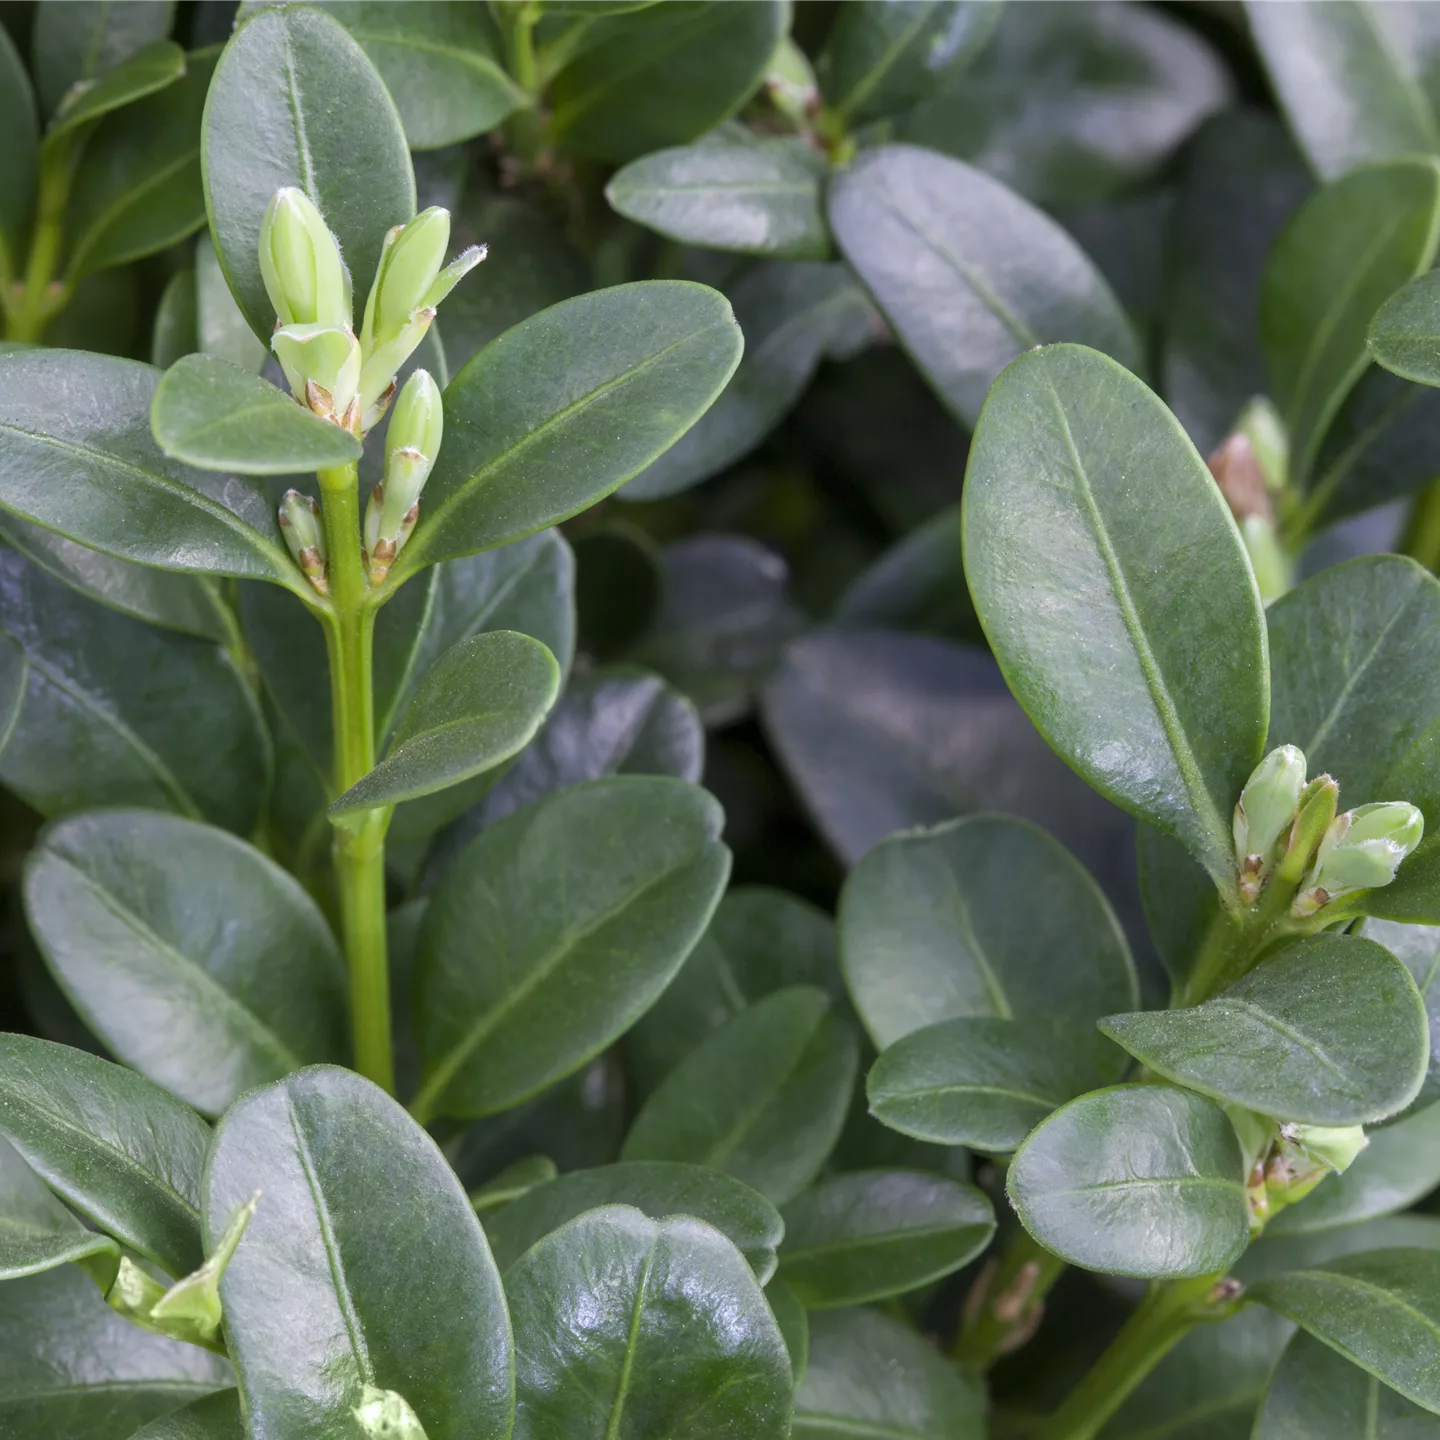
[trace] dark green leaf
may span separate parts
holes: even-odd
[[[840,903],[841,959],[850,993],[872,1039],[881,1050],[920,1027],[962,1016],[1068,1020],[1085,1026],[1106,1012],[1113,998],[1134,1004],[1136,981],[1125,938],[1105,898],[1083,867],[1053,838],[1033,825],[1005,817],[981,816],[891,838],[864,856],[848,878]],[[1056,967],[1056,954],[1070,955],[1072,963]]]
[[[538,1242],[508,1273],[505,1281],[517,1349],[515,1440],[564,1436],[571,1440],[604,1440],[620,1436],[651,1440],[683,1434],[689,1440],[785,1440],[789,1433],[792,1380],[786,1347],[753,1274],[732,1244],[709,1224],[683,1215],[655,1221],[629,1206],[606,1206],[581,1216]]]
[[[787,21],[786,7],[777,0],[735,5],[725,0],[678,0],[597,20],[586,36],[586,47],[555,81],[549,135],[570,151],[597,159],[624,161],[660,148],[692,141],[736,111],[759,84]]]
[[[1183,845],[1142,822],[1137,827],[1138,864],[1142,903],[1150,938],[1169,978],[1171,991],[1175,996],[1183,993],[1212,926],[1234,925],[1209,875],[1195,862]]]
[[[36,6],[32,43],[37,84],[44,113],[52,114],[69,88],[78,81],[91,81],[149,44],[162,39],[169,33],[174,13],[174,0],[44,0]]]
[[[1223,992],[1195,1007],[1105,1017],[1099,1027],[1152,1071],[1217,1100],[1285,1121],[1326,1126],[1368,1124],[1403,1110],[1417,1095],[1428,1065],[1428,1027],[1423,1003],[1407,968],[1380,945],[1347,935],[1319,935],[1292,943]]]
[[[729,871],[729,853],[717,840],[722,816],[714,799],[694,786],[670,779],[624,776],[572,787],[488,827],[457,859],[434,893],[422,929],[418,959],[417,1018],[424,1082],[414,1105],[416,1114],[484,1115],[510,1107],[575,1070],[625,1030],[656,999],[701,935]],[[490,937],[483,969],[472,961],[477,935]],[[565,906],[553,904],[563,886]]]
[[[87,1220],[180,1278],[202,1263],[199,1210],[201,1173],[209,1130],[191,1109],[134,1072],[84,1052],[29,1036],[0,1035],[0,1131],[53,1190]]]
[[[131,54],[93,78],[88,78],[67,91],[51,119],[42,148],[42,154],[64,154],[57,141],[75,135],[94,121],[157,93],[174,84],[186,73],[186,56],[179,46],[170,41],[158,39]]]
[[[0,645],[0,751],[4,750],[16,728],[24,703],[27,688],[29,662],[22,647],[11,636],[3,635],[3,641]]]
[[[227,1341],[238,1375],[250,1431],[257,1435],[349,1436],[366,1385],[399,1392],[414,1410],[429,1440],[499,1440],[509,1433],[513,1400],[513,1353],[500,1280],[478,1220],[461,1185],[432,1140],[381,1090],[355,1074],[317,1066],[249,1095],[228,1113],[216,1134],[206,1171],[205,1224],[210,1244],[256,1189],[262,1191],[255,1215],[221,1282]]]
[[[1414,923],[1440,923],[1440,839],[1433,828],[1408,858],[1390,885],[1361,896],[1366,913],[1393,920]],[[1400,754],[1377,787],[1386,797],[1402,798],[1417,806],[1428,819],[1440,816],[1440,720],[1435,720],[1415,738],[1407,750]],[[1403,715],[1409,707],[1397,696],[1394,704]]]
[[[150,360],[157,369],[166,370],[184,356],[199,350],[196,320],[196,291],[194,270],[183,269],[176,272],[167,283],[157,306],[152,332]]]
[[[510,1208],[514,1202],[556,1178],[558,1172],[554,1161],[543,1155],[532,1155],[513,1162],[470,1193],[470,1202],[477,1213],[483,1216],[493,1211]],[[494,1252],[493,1234],[487,1234]]]
[[[1320,1231],[1278,1235],[1268,1230],[1250,1247],[1235,1268],[1235,1276],[1250,1285],[1263,1279],[1324,1264],[1346,1256],[1401,1246],[1412,1246],[1430,1249],[1440,1248],[1440,1217],[1414,1213],[1384,1216]]]
[[[1121,1051],[1073,1020],[1014,1019],[988,1016],[946,1020],[909,1032],[886,1048],[870,1072],[866,1088],[873,1115],[887,1126],[920,1140],[1004,1154],[1017,1148],[1032,1128],[1059,1106],[1085,1092],[1121,1080],[1127,1063]]]
[[[1026,1228],[1036,1240],[1064,1260],[1087,1269],[1147,1278],[1197,1277],[1225,1270],[1245,1249],[1249,1236],[1241,1150],[1228,1117],[1212,1100],[1168,1086],[1152,1084],[1115,1087],[1073,1100],[1044,1121],[1017,1151],[1007,1174],[1007,1193]]]
[[[159,380],[151,408],[151,428],[157,442],[168,457],[203,469],[255,475],[281,475],[341,466],[359,460],[361,442],[351,433],[296,404],[293,398],[257,375],[207,354],[192,354],[182,359]]]
[[[415,214],[414,179],[400,119],[379,75],[360,47],[334,19],[307,5],[262,10],[241,25],[222,54],[207,101],[201,142],[207,208],[219,261],[239,305],[255,334],[268,343],[276,319],[260,274],[258,238],[264,213],[275,192],[286,185],[302,188],[322,212],[348,264],[357,294],[363,297],[374,275],[387,230]]]
[[[1431,265],[1440,235],[1440,162],[1415,158],[1362,167],[1327,185],[1302,205],[1278,237],[1266,267],[1261,293],[1260,330],[1272,394],[1288,426],[1294,471],[1302,481],[1309,478],[1330,422],[1370,360],[1366,345],[1367,330],[1376,311],[1395,291]]]
[[[445,392],[446,438],[440,459],[428,483],[421,521],[393,572],[402,581],[428,564],[504,544],[587,508],[640,471],[690,427],[720,393],[739,360],[743,340],[727,301],[713,290],[688,282],[650,281],[586,294],[561,303],[507,331],[466,365]]]
[[[1437,289],[1434,275],[1427,273],[1405,285],[1382,305],[1370,324],[1368,342],[1371,355],[1385,368],[1405,378],[1432,386],[1440,384],[1440,368],[1436,362],[1436,342],[1440,335],[1440,293]]]
[[[1440,976],[1440,930],[1430,926],[1398,924],[1387,920],[1367,919],[1358,929],[1359,935],[1382,945],[1404,964],[1414,981],[1426,1008],[1430,1038],[1430,1062],[1424,1082],[1408,1113],[1414,1113],[1440,1100],[1440,989],[1435,988]]]
[[[913,1170],[872,1170],[832,1176],[789,1202],[784,1208],[785,1238],[780,1253],[780,1277],[810,1310],[842,1307],[905,1293],[952,1273],[981,1253],[995,1234],[995,1216],[989,1200],[975,1187],[941,1176]]]
[[[18,277],[22,272],[25,239],[34,203],[38,173],[39,135],[34,92],[22,61],[8,33],[0,27],[0,132],[8,138],[0,164],[0,272]]]
[[[996,384],[973,442],[963,501],[966,571],[976,608],[1010,687],[1042,734],[1101,793],[1185,844],[1221,886],[1233,884],[1232,808],[1264,745],[1269,701],[1265,633],[1256,584],[1229,510],[1204,464],[1158,397],[1111,360],[1077,346],[1058,346],[1025,355]]]
[[[238,307],[221,270],[208,230],[197,239],[195,257],[196,316],[198,348],[202,351],[252,372],[259,372],[269,355],[267,344],[256,337]]]
[[[226,1389],[196,1401],[153,1422],[133,1435],[129,1440],[246,1440],[246,1433],[240,1410],[237,1390]]]
[[[49,1270],[73,1261],[81,1265],[104,1289],[113,1281],[121,1256],[114,1240],[89,1230],[57,1199],[9,1142],[0,1138],[0,1279],[11,1280]]]
[[[1253,1298],[1286,1317],[1426,1411],[1440,1412],[1440,1250],[1401,1248],[1368,1252],[1264,1280],[1251,1291]]]
[[[345,1051],[343,962],[323,915],[296,880],[259,852],[229,833],[186,820],[137,810],[108,810],[72,817],[50,829],[27,863],[24,892],[28,921],[50,968],[86,1022],[116,1055],[203,1112],[219,1115],[242,1093],[314,1061],[340,1058]]]
[[[789,1354],[793,1379],[797,1387],[803,1379],[808,1363],[809,1335],[809,1322],[806,1310],[787,1285],[779,1281],[772,1281],[766,1288],[766,1297]]]
[[[634,526],[623,521],[604,524],[575,538],[577,644],[593,661],[604,663],[625,655],[649,627],[660,604],[664,575],[660,550],[646,533]]]
[[[1139,353],[1128,321],[1107,284],[1073,240],[1051,219],[984,173],[960,162],[914,146],[890,145],[867,151],[831,184],[828,213],[839,246],[875,298],[906,349],[949,409],[966,427],[974,427],[990,385],[1011,361],[1030,348],[1055,341],[1081,341],[1134,368]]]
[[[821,204],[824,159],[803,139],[787,136],[748,144],[705,143],[657,151],[630,162],[608,182],[606,197],[615,211],[673,240],[719,250],[797,260],[824,260],[830,252],[829,236]]]
[[[626,1138],[621,1157],[627,1160],[675,1160],[711,1166],[746,1182],[778,1204],[786,1203],[814,1179],[832,1149],[843,1124],[857,1065],[857,1045],[848,1025],[833,1014],[831,1002],[823,992],[809,986],[795,986],[774,993],[735,1016],[676,1066],[644,1104]]]
[[[534,1243],[584,1212],[603,1205],[630,1205],[656,1220],[675,1214],[694,1216],[719,1230],[743,1253],[762,1285],[775,1273],[777,1248],[785,1231],[778,1212],[762,1195],[727,1175],[701,1166],[664,1162],[629,1162],[572,1172],[527,1192],[523,1204],[510,1206],[487,1225],[491,1246],[502,1272],[508,1271]]]

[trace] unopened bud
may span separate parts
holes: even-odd
[[[416,370],[408,379],[395,403],[386,439],[386,463],[383,483],[371,493],[363,528],[368,570],[373,585],[382,585],[397,554],[411,534],[418,519],[420,495],[437,459],[443,437],[443,406],[439,388],[426,370]]]
[[[1369,1142],[1361,1126],[1325,1127],[1296,1124],[1284,1124],[1266,1162],[1265,1173],[1268,1204],[1272,1213],[1306,1198],[1325,1178],[1345,1171]]]
[[[359,379],[359,402],[362,413],[367,414],[377,407],[380,397],[395,383],[397,372],[419,346],[436,315],[434,308],[421,308],[414,312],[409,322],[392,338],[367,355]]]
[[[259,256],[264,285],[281,325],[316,325],[349,328],[353,323],[350,277],[337,244],[318,209],[301,189],[287,186],[276,192],[266,211],[260,231]]]
[[[352,1413],[366,1440],[427,1440],[425,1432],[412,1407],[399,1392],[386,1390],[367,1384],[362,1389],[361,1403]]]
[[[1248,902],[1254,899],[1271,865],[1279,839],[1294,822],[1305,785],[1306,757],[1297,747],[1286,745],[1271,751],[1254,771],[1245,786],[1233,813],[1233,833],[1242,897]]]
[[[788,36],[781,39],[770,59],[764,79],[764,89],[774,107],[794,123],[800,124],[820,108],[820,93],[813,70],[803,51]]]
[[[1312,862],[1335,816],[1338,805],[1339,786],[1328,774],[1316,777],[1307,784],[1301,793],[1298,811],[1276,868],[1277,882],[1298,886]]]
[[[320,595],[328,594],[328,570],[318,506],[314,499],[291,488],[285,495],[279,508],[279,524],[287,545],[299,568]]]
[[[279,328],[272,337],[272,346],[296,398],[318,415],[357,434],[362,407],[357,395],[361,376],[361,350],[353,334],[347,329],[314,325],[295,325]]]
[[[1394,878],[1401,863],[1419,845],[1424,833],[1424,817],[1416,807],[1404,802],[1383,802],[1362,806],[1336,817],[1326,832],[1304,885],[1291,910],[1296,918],[1306,918],[1334,900],[1362,891],[1387,886]]]
[[[1267,489],[1273,492],[1282,492],[1288,484],[1289,466],[1289,438],[1284,420],[1272,401],[1263,396],[1254,398],[1246,404],[1236,422],[1236,430],[1245,436],[1263,475]]]

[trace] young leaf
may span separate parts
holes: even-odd
[[[136,810],[107,810],[73,817],[52,827],[27,862],[24,890],[28,922],[52,972],[91,1028],[116,1055],[203,1112],[218,1115],[244,1092],[313,1062],[344,1054],[343,964],[331,932],[314,901],[290,875],[236,836],[188,820]]]
[[[332,819],[357,810],[389,806],[445,789],[495,767],[528,745],[555,701],[561,673],[553,655],[539,641],[513,631],[490,631],[459,642],[429,668],[401,716],[386,758],[331,805]]]
[[[67,91],[56,110],[46,131],[41,154],[56,152],[58,139],[74,135],[109,113],[125,108],[174,84],[186,73],[186,56],[179,46],[168,40],[156,40],[124,58],[100,75]]]
[[[87,1229],[45,1185],[10,1143],[0,1138],[0,1279],[9,1280],[50,1270],[70,1262],[78,1263],[105,1290],[113,1280],[121,1258],[119,1248],[112,1239]]]
[[[992,381],[1022,352],[1053,341],[1080,341],[1134,369],[1140,358],[1130,325],[1106,282],[1073,240],[1052,220],[984,173],[961,162],[914,146],[886,145],[867,151],[830,185],[829,218],[839,246],[940,398],[965,427],[973,429]]]
[[[1428,1027],[1424,1006],[1406,967],[1380,945],[1347,935],[1318,935],[1292,943],[1216,997],[1196,1007],[1105,1017],[1099,1027],[1152,1071],[1217,1100],[1289,1122],[1338,1127],[1373,1122],[1403,1110],[1417,1094],[1428,1067]]]
[[[218,1127],[206,1171],[205,1224],[210,1243],[256,1189],[262,1191],[257,1210],[221,1281],[226,1336],[254,1434],[345,1434],[367,1387],[398,1391],[418,1415],[429,1440],[498,1440],[510,1431],[514,1358],[500,1281],[480,1225],[457,1178],[432,1140],[382,1091],[357,1075],[331,1067],[314,1067],[244,1097]]]
[[[73,0],[44,0],[36,6],[32,43],[37,86],[44,115],[53,113],[72,84],[93,79],[169,33],[174,15],[174,0]]]
[[[464,366],[445,392],[446,436],[440,459],[428,482],[420,523],[394,568],[397,583],[437,561],[495,547],[562,520],[596,502],[643,469],[692,425],[721,392],[739,361],[743,341],[727,301],[707,287],[679,281],[647,281],[586,294],[552,307],[508,331]]]
[[[775,1207],[756,1191],[720,1171],[700,1166],[661,1161],[620,1163],[569,1173],[528,1191],[522,1204],[510,1205],[486,1225],[488,1237],[498,1265],[505,1273],[539,1240],[581,1214],[602,1205],[629,1205],[658,1220],[673,1214],[692,1215],[723,1233],[745,1257],[762,1285],[768,1282],[776,1270],[776,1252],[785,1228]]]
[[[1440,236],[1440,160],[1413,158],[1364,166],[1325,186],[1300,207],[1276,241],[1266,268],[1261,294],[1260,330],[1272,394],[1288,426],[1294,471],[1302,482],[1309,479],[1329,425],[1369,361],[1365,337],[1376,311],[1395,291],[1431,266]]]
[[[297,185],[320,208],[349,268],[356,294],[363,297],[374,275],[387,230],[415,215],[414,179],[401,122],[380,75],[355,40],[333,18],[307,5],[262,9],[241,24],[220,58],[206,105],[201,144],[207,208],[218,258],[239,306],[257,336],[268,344],[276,319],[259,270],[259,232],[266,209],[277,189]]]
[[[1230,1121],[1218,1105],[1203,1097],[1165,1085],[1130,1085],[1095,1092],[1072,1101],[1045,1120],[1017,1151],[1007,1174],[1007,1193],[1028,1233],[1048,1250],[1082,1268],[1151,1279],[1196,1277],[1223,1271],[1244,1251],[1249,1235],[1241,1151]]]
[[[543,1155],[531,1155],[520,1159],[507,1166],[470,1194],[471,1205],[481,1217],[494,1211],[510,1209],[515,1201],[529,1194],[557,1177],[558,1171],[554,1161]],[[495,1248],[493,1234],[486,1232],[493,1252]]]
[[[170,1413],[135,1432],[129,1440],[247,1440],[236,1389],[231,1388],[216,1392]]]
[[[1368,338],[1369,350],[1374,359],[1388,370],[1407,379],[1431,386],[1440,385],[1440,367],[1436,358],[1436,341],[1440,334],[1440,296],[1433,273],[1424,273],[1399,290],[1382,305],[1371,321]]]
[[[704,930],[728,873],[729,853],[717,839],[722,817],[714,800],[694,786],[668,779],[626,776],[575,786],[489,827],[457,859],[433,894],[422,928],[417,965],[417,1021],[423,1068],[423,1084],[412,1108],[417,1115],[484,1115],[508,1108],[575,1070],[628,1028],[668,983]],[[484,968],[473,964],[475,936],[491,936]],[[562,886],[567,900],[562,910],[552,902]]]
[[[605,196],[615,211],[673,240],[713,249],[796,260],[825,260],[830,252],[829,236],[821,204],[824,161],[805,140],[786,136],[750,144],[705,143],[657,151],[633,161],[615,174],[606,186]]]
[[[754,1276],[732,1244],[704,1221],[683,1216],[654,1221],[632,1207],[616,1205],[590,1211],[539,1241],[507,1274],[506,1285],[517,1349],[515,1436],[530,1440],[552,1435],[591,1440],[624,1434],[685,1435],[698,1440],[720,1440],[741,1433],[756,1440],[786,1440],[791,1416],[791,1371],[785,1345]]]
[[[785,1238],[780,1251],[780,1277],[809,1310],[838,1308],[905,1293],[952,1273],[981,1253],[995,1234],[995,1216],[989,1200],[975,1187],[944,1177],[911,1170],[871,1170],[832,1176],[789,1202],[784,1208]]]
[[[624,1160],[675,1160],[711,1166],[746,1182],[777,1204],[785,1204],[813,1180],[833,1148],[844,1120],[856,1071],[857,1049],[851,1029],[833,1014],[828,996],[810,986],[793,986],[768,996],[730,1020],[671,1071],[642,1107],[628,1133],[621,1153]]]
[[[1424,1410],[1440,1414],[1440,1251],[1400,1248],[1374,1251],[1262,1280],[1251,1292],[1254,1299],[1286,1317]]]
[[[179,1278],[202,1264],[199,1212],[200,1175],[210,1132],[191,1109],[134,1072],[84,1052],[32,1037],[6,1034],[0,1042],[0,1133],[60,1197],[90,1222]]]
[[[1221,887],[1234,884],[1230,812],[1264,745],[1269,705],[1266,639],[1258,592],[1234,523],[1212,477],[1165,407],[1141,382],[1110,360],[1077,346],[1057,346],[1024,355],[996,384],[974,437],[963,500],[965,568],[978,613],[1010,687],[1042,734],[1101,793],[1186,845]]]
[[[851,995],[873,1041],[882,1050],[909,1033],[936,1022],[962,1016],[1065,1019],[1086,1025],[1106,1012],[1109,997],[1124,997],[1132,1004],[1138,991],[1127,944],[1107,901],[1083,867],[1052,837],[1028,823],[1003,817],[980,816],[890,838],[866,855],[848,877],[840,902],[841,963]],[[1057,968],[1053,956],[1064,953],[1074,962]]]
[[[34,205],[38,173],[39,135],[34,91],[20,56],[7,32],[0,28],[0,132],[8,136],[4,154],[0,161],[0,270],[7,266],[16,276],[20,273],[29,221]]]

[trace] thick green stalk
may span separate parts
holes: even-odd
[[[353,464],[319,472],[332,612],[325,623],[331,678],[335,790],[342,794],[373,768],[375,759],[372,659],[374,611],[371,607],[360,547],[360,516],[357,467]],[[349,979],[354,1059],[356,1070],[393,1094],[394,1084],[386,927],[384,841],[390,811],[380,809],[363,812],[335,827],[332,845]]]
[[[1397,548],[1400,553],[1410,556],[1434,573],[1440,573],[1440,481],[1433,481],[1412,500],[1408,518]]]
[[[38,344],[48,322],[66,303],[68,295],[64,288],[52,280],[62,250],[64,221],[68,203],[72,174],[72,144],[63,141],[46,152],[40,178],[36,214],[24,278],[12,287],[12,298],[6,308],[6,339]]]
[[[982,1270],[966,1303],[961,1332],[954,1345],[954,1359],[966,1369],[977,1372],[986,1370],[1007,1353],[1026,1343],[1042,1319],[1044,1297],[1063,1273],[1066,1263],[1040,1246],[1023,1228],[1017,1228],[1009,1239],[997,1263]]]

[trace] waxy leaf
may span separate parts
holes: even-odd
[[[793,1379],[797,1387],[803,1378],[808,1364],[809,1334],[809,1323],[807,1311],[787,1285],[777,1280],[772,1280],[766,1287],[766,1299],[780,1331],[790,1358]]]
[[[792,1384],[789,1356],[762,1292],[743,1257],[723,1235],[700,1220],[681,1215],[654,1221],[635,1208],[617,1205],[592,1210],[542,1239],[507,1273],[505,1287],[515,1333],[516,1365],[515,1440],[652,1440],[683,1434],[689,1440],[784,1440],[789,1435]]]
[[[112,1283],[120,1261],[120,1250],[112,1239],[87,1229],[45,1185],[10,1143],[0,1138],[0,1279],[10,1280],[52,1269],[70,1262],[78,1263],[105,1289]]]
[[[168,40],[157,40],[132,53],[92,80],[69,90],[56,110],[46,133],[44,151],[52,150],[60,138],[71,135],[100,118],[168,87],[186,73],[186,57],[181,47]]]
[[[49,1186],[86,1219],[179,1278],[202,1263],[200,1227],[200,1176],[210,1132],[191,1109],[132,1071],[81,1051],[32,1037],[0,1034],[0,1132]]]
[[[1286,1317],[1424,1410],[1440,1414],[1440,1251],[1399,1248],[1372,1251],[1263,1280],[1250,1291],[1254,1299]]]
[[[151,1423],[135,1433],[129,1440],[247,1440],[239,1404],[238,1392],[234,1388],[219,1391],[193,1402]]]
[[[259,269],[259,233],[265,211],[276,191],[287,186],[301,187],[319,209],[339,244],[357,295],[363,297],[374,276],[387,230],[415,215],[415,185],[401,120],[378,72],[354,39],[333,18],[307,5],[262,9],[239,27],[220,58],[207,102],[201,144],[207,209],[218,258],[239,306],[257,336],[268,344],[276,320]]]
[[[538,641],[514,631],[502,630],[475,635],[452,646],[427,670],[400,719],[386,757],[331,806],[331,817],[395,804],[439,791],[494,768],[529,744],[556,698],[561,676],[554,656]]]
[[[415,1411],[429,1440],[503,1440],[510,1430],[513,1399],[513,1351],[501,1283],[478,1220],[459,1181],[432,1140],[382,1091],[354,1073],[317,1066],[247,1096],[228,1113],[216,1133],[206,1172],[206,1236],[212,1244],[235,1210],[259,1189],[257,1210],[220,1283],[227,1335],[253,1440],[286,1440],[299,1434],[341,1438],[355,1434],[354,1412],[367,1385],[399,1392]]]
[[[868,853],[849,875],[840,903],[841,960],[850,994],[876,1046],[883,1050],[908,1033],[940,1021],[965,1016],[1065,1019],[1086,1025],[1106,1012],[1108,997],[1134,997],[1138,993],[1127,944],[1107,901],[1083,867],[1054,838],[1028,823],[1003,817],[980,816],[890,838]],[[1067,954],[1073,962],[1057,968],[1054,955]]]
[[[656,1221],[675,1214],[693,1216],[718,1229],[743,1254],[763,1286],[775,1272],[777,1248],[786,1229],[775,1207],[755,1190],[712,1168],[678,1163],[638,1161],[574,1171],[527,1191],[523,1203],[511,1205],[487,1223],[488,1239],[502,1273],[508,1271],[534,1243],[581,1214],[602,1205],[631,1205]]]
[[[210,355],[194,354],[181,359],[160,380],[151,406],[151,426],[157,443],[168,457],[203,469],[255,475],[279,475],[341,466],[358,460],[362,447],[355,436],[297,404],[291,396],[258,376]]]
[[[1430,1042],[1430,1063],[1421,1090],[1412,1102],[1408,1113],[1415,1113],[1440,1099],[1440,987],[1440,930],[1430,926],[1406,925],[1380,919],[1366,919],[1356,932],[1364,938],[1381,944],[1405,965],[1416,985],[1426,1009]]]
[[[24,891],[29,924],[52,972],[85,1021],[116,1055],[203,1112],[219,1115],[242,1093],[314,1061],[340,1058],[345,1051],[343,963],[328,925],[305,889],[279,866],[233,835],[192,821],[136,810],[107,810],[74,816],[49,829],[27,862]]]
[[[213,243],[208,231],[197,238],[195,256],[195,294],[198,349],[253,373],[259,373],[269,357],[268,344],[253,333],[238,307],[220,267]]]
[[[397,583],[436,561],[493,548],[569,517],[596,502],[644,468],[693,424],[719,394],[739,361],[743,340],[725,298],[706,287],[682,281],[650,281],[598,291],[555,305],[503,334],[462,369],[445,392],[446,442],[427,485],[420,523],[394,567]]]
[[[1080,341],[1133,368],[1139,353],[1128,321],[1106,282],[1074,241],[1051,219],[984,173],[961,162],[914,146],[889,145],[867,150],[833,181],[829,192],[829,216],[836,240],[936,393],[962,424],[973,428],[992,382],[1022,352],[1053,341]]]
[[[1025,355],[996,383],[974,436],[963,499],[965,569],[976,607],[1007,682],[1042,734],[1100,793],[1185,844],[1221,886],[1233,883],[1232,808],[1263,747],[1268,715],[1267,647],[1258,591],[1234,523],[1209,472],[1163,404],[1141,382],[1101,355],[1075,346],[1058,346]]]
[[[624,1160],[675,1160],[710,1166],[735,1176],[780,1205],[792,1198],[814,1179],[835,1144],[844,1121],[857,1065],[857,1046],[851,1029],[834,1014],[826,994],[807,985],[779,990],[738,1014],[675,1067],[643,1105],[624,1142]]]
[[[1385,368],[1402,377],[1430,386],[1440,384],[1440,354],[1436,351],[1440,337],[1440,296],[1432,272],[1421,275],[1391,296],[1375,315],[1370,325],[1368,340],[1370,354]]]
[[[606,197],[615,211],[673,240],[719,250],[798,260],[824,260],[831,249],[821,202],[824,161],[805,140],[782,137],[751,144],[706,143],[653,152],[624,166],[607,184]]]
[[[868,1074],[867,1093],[872,1114],[887,1127],[920,1140],[1002,1154],[1012,1152],[1038,1123],[1059,1106],[1085,1092],[1120,1081],[1127,1064],[1122,1052],[1075,1020],[981,1016],[947,1020],[908,1032],[885,1049]]]
[[[1380,945],[1347,935],[1319,935],[1294,942],[1220,994],[1196,1007],[1105,1017],[1099,1027],[1155,1073],[1215,1099],[1285,1121],[1326,1126],[1344,1126],[1373,1122],[1404,1109],[1418,1092],[1428,1068],[1429,1040],[1424,1004],[1406,967]]]
[[[1130,1085],[1094,1092],[1071,1102],[1045,1120],[1016,1152],[1007,1175],[1007,1192],[1025,1228],[1043,1246],[1070,1263],[1089,1269],[1147,1278],[1184,1278],[1224,1271],[1243,1251],[1250,1237],[1241,1151],[1230,1121],[1220,1107],[1204,1097],[1164,1085]]]
[[[995,1232],[995,1216],[989,1200],[975,1186],[914,1170],[871,1170],[831,1176],[784,1206],[785,1237],[780,1253],[780,1278],[810,1311],[857,1304],[914,1290],[962,1267],[986,1248]]]
[[[37,86],[44,115],[53,114],[72,84],[93,80],[153,43],[163,40],[169,33],[174,15],[173,0],[64,0],[44,0],[35,9],[35,28],[32,40]]]
[[[416,1115],[484,1115],[508,1108],[576,1070],[630,1026],[663,990],[703,932],[729,871],[729,852],[718,841],[722,815],[712,797],[690,784],[662,778],[626,776],[575,786],[502,820],[481,833],[452,865],[433,895],[422,926],[417,959],[417,1027],[422,1058],[422,1087],[412,1107]],[[474,962],[483,935],[484,965]],[[564,909],[553,902],[564,891]]]

